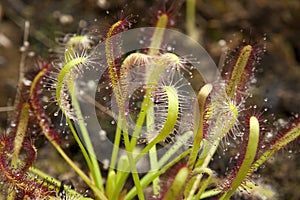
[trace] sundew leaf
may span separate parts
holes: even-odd
[[[300,123],[299,123],[294,127],[292,128],[283,135],[283,136],[276,140],[274,144],[259,157],[252,165],[248,172],[249,176],[269,158],[277,151],[284,147],[288,144],[296,139],[300,136]]]
[[[249,135],[248,142],[245,155],[243,161],[237,174],[233,182],[232,182],[230,190],[228,192],[224,193],[220,200],[226,200],[230,198],[235,191],[241,184],[244,180],[247,175],[248,175],[248,171],[250,168],[256,155],[259,139],[259,123],[256,117],[252,116],[249,123],[250,125]]]

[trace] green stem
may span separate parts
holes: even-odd
[[[210,84],[205,84],[200,90],[198,96],[198,100],[200,116],[199,121],[198,129],[194,137],[194,140],[191,152],[191,154],[188,161],[188,166],[191,170],[193,168],[199,151],[203,136],[203,128],[204,118],[205,106],[206,100],[208,96],[212,90],[212,85]]]
[[[90,158],[92,168],[90,169],[93,177],[93,179],[95,182],[96,187],[100,189],[100,191],[104,192],[103,182],[100,168],[98,162],[93,146],[92,142],[91,142],[87,128],[84,122],[84,119],[82,115],[79,103],[77,100],[75,92],[74,84],[75,83],[70,81],[69,87],[71,92],[72,103],[77,117],[78,117],[78,123],[80,130]]]
[[[208,190],[203,193],[200,198],[201,199],[203,199],[215,196],[221,193],[222,191],[221,189],[217,188],[209,190]],[[197,199],[195,198],[195,200],[199,200]]]
[[[132,135],[131,142],[131,149],[132,147],[133,149],[137,142],[137,139],[141,130],[143,126],[146,115],[146,111],[147,112],[149,108],[150,96],[151,96],[148,90],[147,89],[145,97],[142,103],[141,110],[140,110],[138,118]]]
[[[164,27],[165,29],[168,23],[169,18],[167,14],[163,14],[161,15],[160,15],[156,24],[156,28],[155,29],[152,37],[151,40],[150,48],[148,54],[151,55],[157,55],[161,46],[164,34]]]
[[[149,152],[152,147],[153,147],[159,142],[165,139],[170,133],[173,130],[176,123],[179,111],[179,104],[178,95],[176,89],[170,86],[164,86],[165,91],[166,91],[168,102],[168,112],[166,121],[164,126],[158,135],[140,152],[135,159],[135,163],[137,163],[145,154]],[[125,145],[126,147],[126,144],[127,140],[129,140],[128,136],[124,135]],[[132,151],[133,147],[131,146],[129,150]],[[150,105],[146,105],[150,107],[151,107],[151,103]]]
[[[162,141],[171,133],[174,128],[177,121],[178,116],[179,112],[179,100],[177,92],[175,88],[171,86],[165,86],[162,88],[164,88],[167,94],[168,98],[168,109],[167,118],[165,123],[164,126],[159,133],[140,153],[136,158],[136,160],[138,160],[146,154],[153,146]]]
[[[118,197],[121,191],[125,184],[125,182],[129,174],[129,163],[127,155],[123,155],[119,157],[117,170],[116,179],[116,184],[115,188],[116,188],[111,199],[114,200],[118,199]]]
[[[180,136],[180,140],[176,141],[169,150],[165,153],[164,154],[160,159],[158,163],[158,169],[162,167],[182,146],[185,145],[188,140],[193,134],[193,132],[191,131],[189,131]]]
[[[114,170],[115,169],[113,169],[108,172],[108,173],[106,185],[105,190],[106,195],[109,200],[112,200],[113,199],[113,195],[116,191],[116,174]]]
[[[116,132],[114,140],[114,145],[111,157],[110,168],[108,174],[107,182],[106,187],[107,195],[111,195],[109,197],[109,199],[116,199],[121,191],[121,188],[119,191],[118,189],[123,187],[123,182],[119,182],[117,177],[118,177],[121,173],[123,177],[123,174],[118,167],[117,172],[117,176],[114,169],[116,166],[118,154],[118,151],[121,139],[122,127],[122,122],[121,115],[119,115],[118,118],[118,122],[116,130]],[[114,188],[114,193],[111,193],[111,188]],[[120,157],[119,161],[119,163],[121,159]],[[116,178],[111,178],[114,177]]]
[[[141,181],[141,186],[144,188],[156,179],[156,177],[158,177],[168,169],[171,167],[188,154],[190,150],[188,150],[182,153],[177,157],[173,160],[167,163],[167,162],[171,157],[173,155],[178,151],[178,149],[182,147],[188,139],[192,136],[193,132],[191,131],[189,131],[187,132],[181,136],[181,140],[177,141],[164,155],[159,161],[158,164],[157,169],[159,169],[159,170],[153,173],[146,173],[148,174],[144,176]],[[130,190],[129,200],[130,199],[132,199],[136,193],[136,189],[134,186],[134,188]],[[118,188],[122,185],[117,185],[116,188]],[[138,162],[138,160],[135,161]]]
[[[158,166],[157,154],[156,149],[156,145],[154,145],[150,150],[149,152],[150,162],[151,171],[148,173],[154,173],[159,169]],[[154,195],[158,195],[160,190],[159,181],[160,181],[159,177],[158,177],[154,179],[152,183],[153,193]]]
[[[47,139],[49,140],[58,152],[63,158],[75,171],[83,180],[93,191],[96,196],[102,200],[107,200],[107,199],[104,194],[100,191],[99,190],[91,181],[88,176],[86,176],[84,172],[80,169],[77,166],[67,155],[55,141],[48,137],[47,136],[47,134],[44,135],[48,138]]]
[[[193,38],[193,39],[197,41],[198,40],[196,26],[195,18],[196,14],[196,0],[187,0],[186,3],[186,29],[189,36]]]
[[[135,186],[137,189],[138,198],[141,200],[144,200],[143,187],[142,189],[141,185],[137,170],[136,169],[136,163],[133,157],[133,152],[134,148],[132,148],[130,144],[129,137],[126,125],[126,121],[121,120],[121,125],[124,125],[121,127],[124,127],[123,130],[125,146],[127,153],[129,164],[131,171],[131,172]]]
[[[211,147],[209,152],[208,153],[205,157],[204,161],[203,161],[200,159],[197,161],[196,168],[201,166],[201,168],[207,168],[207,167],[216,151],[219,145],[220,140],[215,140]],[[204,175],[201,174],[197,175],[196,179],[190,191],[189,190],[189,195],[187,199],[192,199],[196,191],[201,180],[203,176]]]
[[[82,153],[89,168],[90,169],[92,168],[92,164],[89,156],[86,150],[79,137],[78,138],[78,134],[75,129],[71,120],[67,117],[66,118],[67,122],[70,129],[72,133],[75,140],[79,146]]]
[[[167,192],[164,198],[164,200],[170,200],[177,199],[177,198],[181,191],[182,193],[182,188],[183,188],[185,183],[187,180],[189,173],[189,169],[186,167],[182,167],[176,175],[174,180],[170,188]]]
[[[169,162],[164,166],[156,172],[154,173],[149,173],[144,176],[141,180],[141,186],[144,188],[148,186],[154,179],[162,174],[177,163],[182,159],[187,156],[190,152],[190,150],[187,150],[185,151],[171,161]],[[134,197],[137,193],[137,188],[135,187],[133,187],[127,194],[125,197],[125,200],[130,200],[134,198]]]
[[[213,177],[213,173],[211,169],[207,168],[199,168],[201,169],[197,169],[193,172],[199,173],[197,174],[202,173],[206,173],[208,176],[209,177],[205,180],[204,180],[199,189],[197,194],[196,195],[194,199],[200,199],[201,196],[205,190],[207,188]]]
[[[150,74],[147,81],[147,86],[151,87],[147,88],[145,97],[142,104],[141,110],[139,114],[133,134],[132,133],[131,147],[134,147],[136,145],[137,139],[143,125],[145,118],[147,110],[148,112],[149,106],[151,101],[150,98],[155,87],[159,79],[161,74],[165,68],[166,63],[167,64],[165,60],[161,59],[160,59],[155,63],[150,63],[151,68],[150,69],[146,68],[146,74]],[[166,28],[169,20],[168,15],[164,13],[158,17],[158,20],[156,24],[156,27],[153,34],[151,38],[151,42],[150,47],[148,54],[149,56],[157,55],[159,54],[159,50],[161,46],[164,34],[164,28]]]
[[[156,149],[156,145],[154,145],[149,151],[150,165],[150,169],[152,170],[148,173],[154,173],[159,169],[158,166],[158,162]],[[152,101],[151,104],[147,113],[147,132],[151,132],[155,131],[154,128],[154,105]],[[152,181],[153,194],[158,196],[160,188],[159,183],[159,177],[158,177]]]
[[[97,197],[101,199],[106,199],[106,197],[96,188],[87,175],[77,167],[75,163],[71,160],[59,145],[52,137],[52,136],[49,132],[50,130],[48,126],[49,125],[44,124],[42,119],[44,118],[39,114],[38,110],[39,104],[38,106],[35,102],[35,90],[40,79],[45,75],[46,71],[46,69],[42,69],[37,75],[34,79],[31,86],[30,91],[31,104],[33,108],[36,115],[40,122],[40,126],[42,129],[45,136],[46,137],[65,160],[86,183],[94,192]],[[88,166],[92,166],[87,154],[77,135],[77,134],[70,120],[67,117],[68,123],[75,138],[79,145],[82,150],[83,154],[85,156]],[[63,80],[60,80],[62,79],[66,76],[67,72],[66,69],[70,70],[70,68],[75,66],[69,65],[66,66],[63,69],[64,73],[60,77],[61,79],[57,82],[63,82]]]
[[[122,121],[121,116],[120,114],[118,117],[118,122],[116,130],[116,132],[114,140],[114,145],[112,153],[110,166],[110,170],[113,170],[115,168],[117,160],[118,155],[118,151],[121,139],[121,133],[122,131],[121,124],[118,123],[121,121]]]

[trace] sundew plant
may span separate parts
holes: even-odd
[[[287,124],[270,129],[269,121],[264,118],[264,111],[248,104],[247,100],[252,96],[251,88],[255,72],[265,50],[262,45],[243,42],[238,48],[229,55],[220,72],[204,48],[195,40],[194,13],[194,1],[187,1],[188,36],[172,29],[176,12],[175,6],[169,9],[161,9],[156,15],[157,19],[153,27],[134,27],[134,23],[139,17],[121,15],[111,26],[100,32],[94,28],[78,34],[69,34],[59,40],[60,45],[54,58],[44,59],[38,57],[35,68],[26,70],[19,84],[19,91],[15,105],[15,112],[10,116],[11,125],[0,137],[0,153],[1,187],[7,199],[99,199],[103,200],[132,199],[183,199],[192,200],[209,198],[224,200],[241,191],[245,191],[249,197],[265,199],[275,198],[273,191],[255,183],[256,179],[251,175],[279,150],[284,148],[300,136],[300,124],[297,116]],[[39,151],[35,146],[35,140],[45,137],[50,142],[65,161],[87,185],[92,194],[78,191],[35,167],[35,160]],[[80,168],[65,151],[61,139],[67,131],[71,132],[86,163],[88,171]],[[211,164],[215,154],[230,154],[229,150],[235,146],[239,149],[230,163],[225,163],[228,167],[226,174],[219,174]]]

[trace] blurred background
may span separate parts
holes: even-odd
[[[196,25],[198,33],[197,37],[199,41],[214,59],[217,65],[222,54],[224,41],[232,48],[239,45],[243,39],[253,44],[257,43],[266,46],[267,51],[262,57],[262,61],[256,74],[257,80],[254,90],[254,102],[261,106],[270,108],[270,113],[274,113],[277,118],[288,119],[300,111],[300,1],[296,0],[254,0],[250,1],[244,0],[198,0],[196,6]],[[133,14],[133,18],[137,21],[132,27],[151,26],[155,22],[157,10],[162,8],[162,1],[129,0],[42,0],[1,0],[0,5],[0,109],[0,120],[2,132],[7,123],[7,112],[3,111],[8,106],[12,105],[17,89],[21,46],[23,46],[24,28],[26,19],[30,24],[28,57],[35,55],[46,57],[57,46],[56,39],[68,33],[78,33],[90,26],[98,26],[99,32],[103,31],[121,15],[121,10],[124,9],[125,15]],[[276,159],[271,159],[266,168],[260,169],[263,182],[272,186],[279,195],[279,199],[300,199],[300,167],[299,140],[286,149],[278,153]],[[175,23],[173,28],[186,33],[185,2],[175,1],[174,8],[179,10],[171,15]],[[75,174],[66,175],[62,167],[52,166],[45,170],[54,176],[64,176],[59,178],[70,177],[74,179]],[[44,154],[41,149],[39,166],[48,168],[47,159],[57,159],[58,166],[60,162],[55,154]],[[264,98],[269,100],[263,104]],[[167,2],[172,5],[172,0]],[[176,5],[181,4],[181,9]],[[46,144],[44,149],[49,148]]]

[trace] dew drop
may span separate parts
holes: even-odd
[[[172,47],[171,46],[167,46],[167,51],[172,51]]]
[[[11,122],[10,126],[11,124],[11,127],[16,127],[16,123],[15,122]]]
[[[103,162],[103,167],[105,170],[109,168],[110,161],[108,160],[110,159],[104,159]]]
[[[263,36],[263,40],[266,41],[267,39],[266,35],[264,38]]]
[[[87,85],[89,89],[94,89],[96,86],[95,82],[91,80],[89,81],[88,81]]]
[[[175,21],[174,20],[170,20],[170,24],[172,27],[175,23]]]
[[[269,131],[266,135],[267,138],[272,138],[273,136],[274,135],[270,132]]]
[[[254,84],[258,81],[257,80],[256,78],[252,78],[251,81],[252,84]]]
[[[99,132],[99,136],[101,141],[105,141],[107,139],[106,135],[106,131],[104,130],[100,130]]]
[[[25,86],[30,86],[32,82],[32,81],[27,79],[23,79],[23,81],[22,81]]]
[[[226,45],[226,41],[223,39],[222,39],[218,41],[219,46],[221,46],[221,47]]]

